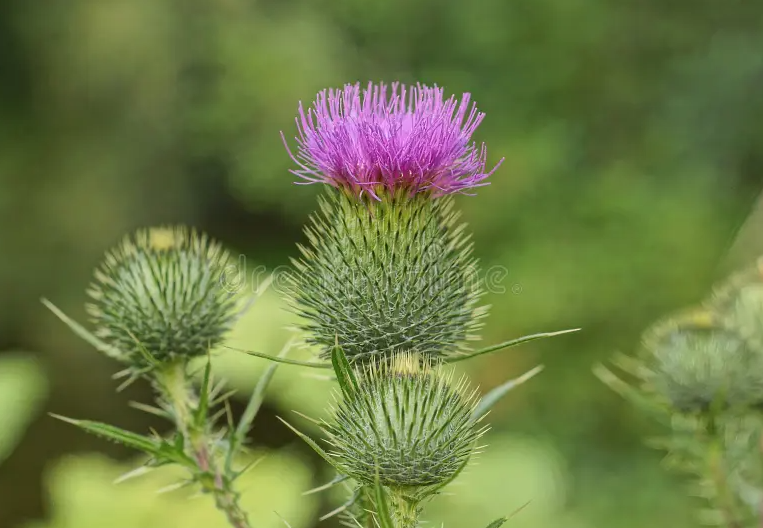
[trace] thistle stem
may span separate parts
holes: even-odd
[[[715,488],[717,505],[721,512],[724,518],[724,523],[727,528],[742,528],[736,514],[736,502],[732,491],[729,487],[722,441],[722,433],[714,418],[710,417],[707,425],[706,432],[709,442],[707,446],[707,469],[709,479]]]
[[[402,494],[393,492],[391,495],[392,501],[392,511],[394,519],[395,528],[417,528],[420,510],[417,502],[412,501],[410,498]]]
[[[251,528],[246,513],[240,508],[239,495],[232,487],[232,478],[223,472],[214,456],[211,445],[213,441],[210,437],[205,420],[200,424],[196,417],[198,412],[199,400],[187,375],[185,362],[180,361],[171,364],[157,373],[155,380],[157,389],[166,401],[172,412],[178,432],[182,435],[188,454],[196,462],[196,479],[204,492],[212,495],[216,507],[224,513],[230,525],[234,528]]]

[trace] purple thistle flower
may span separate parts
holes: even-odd
[[[485,171],[487,151],[484,143],[478,148],[470,138],[484,117],[470,101],[470,93],[464,93],[459,101],[454,95],[445,101],[443,88],[432,88],[419,84],[414,88],[392,82],[390,94],[385,84],[370,84],[362,93],[358,83],[339,89],[322,90],[307,112],[300,101],[299,116],[295,119],[298,131],[296,156],[291,152],[282,132],[282,138],[291,158],[300,168],[290,171],[308,183],[324,183],[351,191],[359,197],[366,193],[379,200],[378,191],[409,190],[412,194],[427,191],[436,196],[462,192],[468,189],[488,184],[485,180],[501,165],[503,158],[489,172]]]

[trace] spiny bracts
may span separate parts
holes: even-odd
[[[293,262],[295,269],[288,274],[287,291],[292,308],[307,321],[302,327],[308,334],[308,342],[320,346],[322,358],[328,358],[332,347],[339,343],[351,363],[362,362],[401,351],[413,351],[427,359],[442,359],[465,350],[467,341],[474,338],[487,308],[477,306],[482,293],[477,262],[472,256],[472,246],[463,224],[459,224],[450,196],[432,200],[422,195],[409,196],[404,190],[390,195],[385,193],[381,201],[359,200],[347,193],[330,192],[321,200],[319,213],[313,216],[306,230],[309,245],[300,247],[302,258]]]
[[[366,365],[358,373],[358,390],[344,397],[333,411],[332,420],[322,422],[331,444],[330,454],[347,475],[364,484],[372,484],[378,476],[380,483],[394,490],[406,491],[423,498],[427,495],[427,491],[447,483],[455,477],[475,452],[477,442],[487,428],[479,426],[474,417],[475,406],[478,400],[476,391],[468,391],[466,378],[462,378],[456,384],[451,383],[451,375],[444,374],[414,354],[402,353],[390,359]]]
[[[114,348],[125,361],[139,367],[150,366],[151,360],[166,361],[176,358],[200,356],[222,341],[224,335],[231,327],[240,310],[237,292],[225,288],[224,274],[230,263],[228,253],[205,235],[182,227],[164,227],[138,231],[134,236],[126,236],[121,244],[107,254],[105,260],[95,273],[95,279],[88,291],[93,302],[86,307],[96,328],[95,335]]]

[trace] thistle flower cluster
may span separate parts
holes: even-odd
[[[597,369],[600,378],[614,389],[670,427],[670,436],[658,442],[683,469],[699,477],[699,494],[710,501],[712,509],[706,511],[703,520],[715,526],[738,527],[759,527],[763,513],[763,416],[760,412],[763,408],[763,257],[753,266],[733,275],[722,283],[699,305],[657,322],[644,333],[641,349],[633,357],[621,356],[615,362],[634,383],[629,383],[603,367]]]
[[[232,468],[278,362],[333,369],[339,386],[335,404],[319,424],[327,435],[328,449],[293,429],[338,472],[332,484],[345,483],[351,492],[347,504],[335,511],[352,527],[412,528],[418,526],[422,505],[459,475],[480,448],[485,413],[508,391],[540,372],[540,367],[499,386],[480,399],[464,377],[455,382],[445,365],[568,331],[530,335],[477,350],[469,348],[488,310],[479,304],[483,293],[467,227],[459,222],[452,195],[484,185],[499,164],[486,171],[486,148],[470,139],[484,117],[466,95],[446,99],[441,88],[372,85],[362,92],[358,84],[321,92],[310,110],[299,106],[296,173],[305,183],[327,183],[327,192],[306,229],[307,239],[289,277],[288,303],[303,321],[301,328],[307,342],[318,348],[316,363],[256,352],[249,353],[277,362],[261,377],[239,424],[218,429],[210,408],[225,402],[212,382],[208,359],[199,389],[191,382],[191,363],[222,343],[243,308],[242,299],[225,289],[223,278],[230,259],[220,245],[201,233],[178,227],[148,229],[129,236],[105,257],[90,288],[88,310],[94,330],[88,331],[46,300],[45,304],[81,338],[125,365],[129,383],[140,376],[149,379],[156,390],[156,406],[142,408],[171,420],[177,429],[170,437],[144,436],[96,422],[65,419],[81,428],[149,454],[148,468],[173,463],[189,469],[188,481],[209,494],[234,528],[250,527],[233,484],[242,471]]]
[[[487,411],[505,392],[537,371],[503,385],[481,401],[464,378],[454,384],[443,365],[551,334],[530,336],[477,351],[470,350],[467,343],[474,339],[488,310],[479,304],[482,296],[478,265],[465,224],[459,223],[452,196],[483,185],[501,162],[486,172],[486,147],[478,147],[470,139],[483,118],[467,95],[445,99],[442,88],[391,86],[369,84],[365,91],[358,84],[321,92],[308,110],[299,104],[297,155],[289,153],[299,167],[292,172],[306,183],[326,183],[328,191],[306,229],[307,239],[289,277],[288,299],[293,310],[302,318],[307,341],[318,347],[320,359],[330,360],[342,390],[328,418],[320,422],[330,446],[327,451],[307,440],[337,471],[340,481],[353,480],[351,498],[342,509],[347,526],[415,527],[423,503],[457,477],[476,452],[486,428],[479,423]]]

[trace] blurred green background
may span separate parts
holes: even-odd
[[[632,350],[642,329],[661,315],[699,300],[722,274],[763,251],[753,219],[740,240],[735,235],[749,217],[761,187],[763,153],[763,5],[755,1],[681,0],[388,0],[384,3],[356,0],[71,0],[64,2],[9,0],[0,5],[0,248],[0,528],[224,527],[207,498],[190,500],[184,491],[156,495],[173,477],[165,472],[113,486],[113,480],[136,464],[134,454],[47,417],[46,412],[104,421],[139,431],[168,426],[127,406],[130,400],[149,401],[151,390],[141,382],[118,395],[110,376],[120,368],[78,340],[38,302],[45,295],[78,320],[84,320],[85,290],[102,253],[133,228],[169,222],[193,224],[226,243],[250,270],[287,264],[320,188],[294,185],[279,130],[292,138],[297,101],[309,102],[324,87],[371,80],[436,83],[452,93],[470,92],[487,116],[475,139],[488,142],[491,162],[507,157],[489,187],[459,200],[485,268],[504,266],[507,272],[487,301],[494,306],[483,335],[485,344],[536,332],[582,327],[584,331],[469,362],[468,373],[485,390],[543,361],[547,370],[492,411],[488,448],[473,468],[427,510],[427,519],[452,527],[479,527],[530,503],[510,521],[515,528],[593,528],[692,527],[695,502],[685,497],[684,480],[661,470],[659,453],[644,447],[642,439],[659,431],[595,379],[590,367],[618,350]],[[327,468],[275,418],[278,414],[313,432],[291,409],[320,417],[331,387],[298,368],[282,367],[253,430],[257,454],[264,457],[243,490],[257,527],[282,526],[275,510],[296,528],[310,528],[341,499],[330,494],[301,498],[299,493],[330,478]],[[289,336],[283,328],[291,320],[275,290],[269,290],[237,328],[230,345],[276,353]],[[216,358],[216,372],[241,391],[233,411],[239,412],[265,361],[224,352]]]

